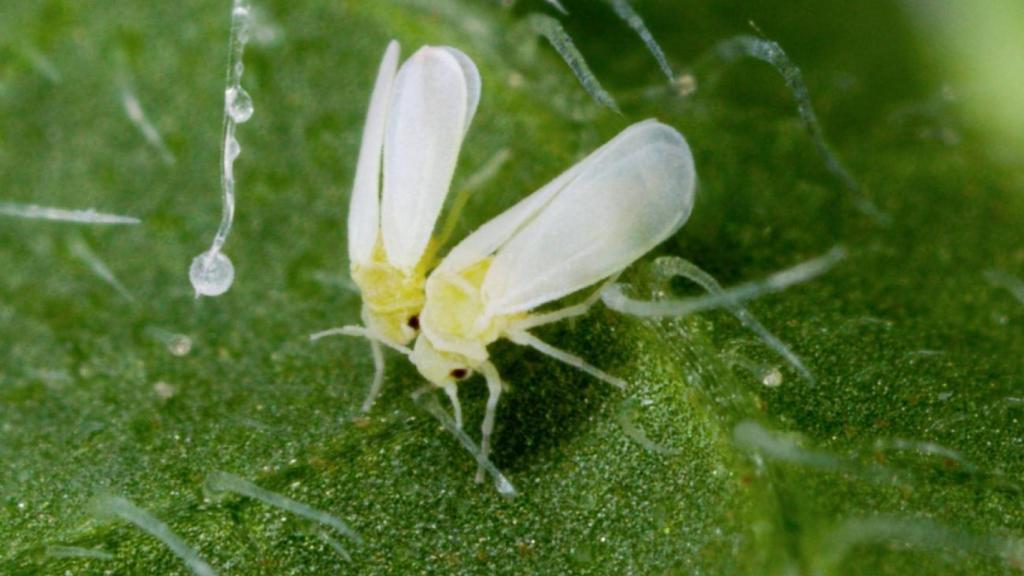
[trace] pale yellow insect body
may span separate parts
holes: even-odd
[[[424,288],[428,263],[425,258],[408,274],[387,261],[382,244],[378,242],[369,261],[359,263],[353,262],[350,267],[351,277],[359,288],[362,300],[362,320],[366,329],[391,345],[408,345],[418,334],[418,317],[425,301]]]

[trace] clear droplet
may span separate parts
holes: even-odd
[[[191,265],[189,273],[190,280],[196,292],[197,297],[202,296],[214,297],[224,294],[232,285],[235,273],[233,265],[227,256],[219,252],[211,255],[210,252],[204,252],[195,258]]]
[[[234,162],[238,157],[241,153],[241,148],[239,142],[234,138],[230,138],[227,143],[226,155],[228,162]]]
[[[231,87],[226,90],[225,95],[226,108],[229,115],[235,123],[239,124],[244,123],[252,117],[254,110],[252,99],[248,93],[241,87]]]
[[[233,9],[232,16],[233,25],[237,26],[236,38],[239,43],[243,45],[248,42],[250,33],[251,19],[250,10],[244,6],[238,6]]]

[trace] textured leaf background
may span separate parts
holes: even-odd
[[[186,272],[192,257],[206,248],[220,218],[217,159],[229,6],[224,2],[7,0],[0,9],[0,200],[136,214],[142,226],[105,228],[0,218],[0,574],[188,574],[188,569],[163,543],[94,511],[97,496],[123,496],[162,520],[220,574],[434,573],[735,574],[1011,574],[1023,567],[1024,390],[1024,201],[1020,114],[1020,9],[1012,2],[978,3],[965,17],[954,2],[718,2],[634,1],[679,74],[695,64],[696,93],[684,97],[668,84],[643,44],[604,2],[566,2],[568,17],[539,1],[263,1],[260,32],[247,52],[244,84],[257,102],[254,119],[240,128],[239,217],[226,249],[239,271],[235,288],[221,299],[194,301]],[[358,319],[358,297],[346,286],[344,215],[366,103],[380,56],[389,38],[399,38],[407,54],[423,43],[458,45],[476,60],[485,79],[484,99],[461,158],[457,187],[505,148],[512,159],[470,202],[458,232],[464,235],[636,120],[655,115],[687,134],[702,181],[692,220],[658,252],[687,257],[728,285],[764,276],[843,243],[851,255],[825,277],[751,304],[753,312],[805,360],[819,380],[809,385],[723,311],[659,323],[624,317],[600,307],[583,320],[546,330],[543,335],[631,382],[625,394],[511,344],[495,346],[495,359],[512,386],[499,409],[494,460],[521,492],[511,500],[473,482],[474,460],[408,395],[421,384],[414,369],[392,356],[384,395],[368,419],[356,414],[373,370],[366,343],[341,339],[309,344],[308,333]],[[800,64],[830,142],[889,222],[867,217],[820,160],[779,74],[762,62],[701,60],[718,41],[750,30],[751,20]],[[363,536],[347,561],[319,536],[317,525],[249,498],[212,496],[203,483],[214,471],[225,471],[343,519]],[[559,18],[623,114],[596,104],[529,22],[536,11]],[[169,165],[131,123],[122,108],[118,76],[126,77],[176,161]],[[79,256],[83,245],[107,264],[135,299],[129,301],[97,277]],[[473,429],[482,415],[483,385],[472,380],[462,392]],[[623,278],[647,294],[651,255]],[[765,387],[760,370],[779,366],[783,384]],[[189,337],[190,349],[173,349],[172,333]]]

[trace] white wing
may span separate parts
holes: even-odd
[[[490,255],[551,200],[576,175],[574,171],[581,165],[564,173],[547,185],[516,204],[480,227],[451,250],[438,267],[437,271],[448,272],[458,272]]]
[[[606,155],[619,155],[632,148],[638,147],[649,141],[651,129],[659,124],[651,119],[631,126],[543,187],[480,227],[452,249],[438,267],[439,272],[454,273],[491,255],[523,226],[536,216],[552,199],[581,174],[598,166]]]
[[[354,184],[351,197],[348,219],[348,245],[350,262],[361,263],[370,259],[377,238],[380,218],[379,211],[381,158],[388,112],[400,51],[400,44],[393,40],[387,48],[381,63],[372,95],[364,128]]]
[[[615,139],[527,223],[499,248],[482,286],[487,315],[508,314],[532,309],[586,287],[623,269],[678,230],[688,218],[693,205],[696,176],[691,152],[684,138],[671,127],[657,123],[645,123]]]
[[[384,146],[384,175],[381,225],[384,245],[389,261],[398,268],[409,271],[416,267],[428,244],[451,183],[461,145],[479,97],[480,85],[479,75],[471,60],[452,48],[423,47],[402,66],[395,81],[394,94]]]
[[[455,58],[462,68],[467,88],[467,99],[468,103],[465,124],[465,130],[468,131],[479,104],[482,88],[482,82],[478,71],[473,61],[464,53],[456,49],[449,47],[442,47]]]

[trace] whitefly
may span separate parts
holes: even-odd
[[[408,346],[418,334],[427,272],[431,269],[438,243],[432,236],[451,184],[462,142],[476,112],[481,92],[481,80],[474,62],[462,52],[450,47],[422,47],[399,68],[400,45],[393,41],[385,52],[374,87],[365,124],[348,215],[348,246],[351,275],[362,297],[362,326],[351,326],[315,334],[314,339],[329,334],[361,335],[370,341],[376,374],[362,409],[369,410],[380,391],[384,374],[383,345],[409,354]]]
[[[587,363],[581,358],[546,343],[531,333],[535,328],[585,314],[600,299],[598,290],[583,302],[543,313],[536,309],[614,277],[682,227],[690,215],[695,195],[696,174],[690,148],[681,134],[665,124],[650,119],[630,127],[557,178],[483,226],[453,248],[427,278],[425,298],[419,320],[421,331],[409,356],[423,377],[450,397],[458,426],[462,423],[457,386],[475,372],[483,373],[489,392],[482,429],[479,482],[489,450],[496,409],[503,387],[501,376],[489,356],[488,347],[501,338],[527,346],[622,389],[626,382]]]

